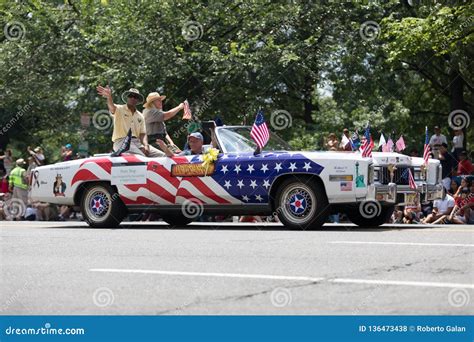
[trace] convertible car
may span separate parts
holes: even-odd
[[[84,219],[92,227],[116,227],[129,213],[144,212],[155,212],[171,225],[184,225],[203,215],[277,215],[285,226],[292,229],[315,229],[322,226],[331,212],[345,213],[355,223],[362,226],[377,226],[385,222],[392,212],[397,199],[397,185],[393,179],[381,183],[380,165],[378,171],[378,181],[374,179],[375,173],[373,159],[361,157],[359,153],[343,152],[310,152],[292,151],[286,142],[273,134],[262,152],[255,152],[256,145],[250,137],[250,126],[223,126],[214,128],[219,152],[216,160],[203,167],[203,155],[151,158],[124,153],[119,156],[102,155],[38,167],[33,172],[31,194],[33,200],[80,207]]]

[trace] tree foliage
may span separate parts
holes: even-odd
[[[423,140],[424,126],[438,124],[449,134],[448,115],[455,108],[471,113],[473,104],[472,64],[473,56],[473,6],[471,2],[447,2],[434,5],[409,4],[405,1],[392,1],[382,4],[373,3],[280,1],[257,0],[228,2],[187,0],[141,1],[137,0],[97,1],[78,0],[54,1],[31,0],[0,3],[4,33],[1,39],[0,64],[0,123],[4,128],[31,101],[31,105],[0,138],[0,147],[11,144],[22,150],[28,145],[43,145],[53,160],[61,144],[70,143],[76,146],[82,141],[88,141],[91,153],[110,150],[111,129],[81,126],[81,113],[89,113],[91,119],[98,111],[106,109],[105,101],[96,95],[95,88],[99,83],[112,85],[115,102],[121,103],[120,95],[131,86],[146,94],[157,90],[167,96],[166,109],[187,99],[202,121],[220,116],[226,124],[251,123],[258,108],[263,108],[268,122],[275,110],[287,110],[292,116],[292,126],[278,133],[299,148],[320,148],[328,132],[340,133],[344,127],[360,130],[369,121],[376,132],[403,134],[411,145],[419,148]],[[364,39],[360,29],[368,21],[379,24],[374,38]],[[178,118],[168,124],[170,132],[179,132],[184,124]],[[186,137],[180,135],[177,142],[181,144]],[[467,132],[472,142],[472,129]]]

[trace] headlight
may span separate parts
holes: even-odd
[[[380,167],[373,167],[373,180],[375,181],[379,181],[380,173]]]
[[[423,180],[423,176],[420,169],[416,168],[414,170],[414,179],[418,181]]]
[[[369,165],[368,172],[368,184],[373,184],[374,180],[374,167],[371,163],[371,165]]]

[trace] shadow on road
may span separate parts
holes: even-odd
[[[235,230],[264,231],[286,231],[303,232],[304,230],[291,230],[280,224],[237,223],[196,222],[185,226],[171,226],[165,223],[159,222],[123,222],[119,227],[101,228],[90,228],[86,225],[75,222],[69,222],[72,224],[67,226],[63,225],[59,226],[47,226],[43,227],[53,229],[57,228],[64,229],[89,229],[93,230],[98,229],[104,230],[108,229],[117,230],[202,230],[220,230],[218,231]],[[332,231],[339,232],[344,231],[359,232],[382,232],[398,230],[439,228],[439,226],[414,224],[409,224],[399,225],[387,224],[374,229],[373,227],[367,228],[359,227],[353,224],[326,224],[322,227],[314,230],[305,230],[315,232],[328,231]]]

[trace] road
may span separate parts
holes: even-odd
[[[174,230],[162,223],[128,223],[117,229],[91,229],[81,222],[1,222],[0,224],[1,240],[0,314],[40,315],[141,314],[147,315],[232,314],[378,315],[382,314],[425,315],[462,315],[474,313],[473,256],[474,249],[473,236],[474,226],[386,225],[377,229],[363,229],[350,225],[326,225],[320,231],[289,231],[278,225],[196,223]]]

